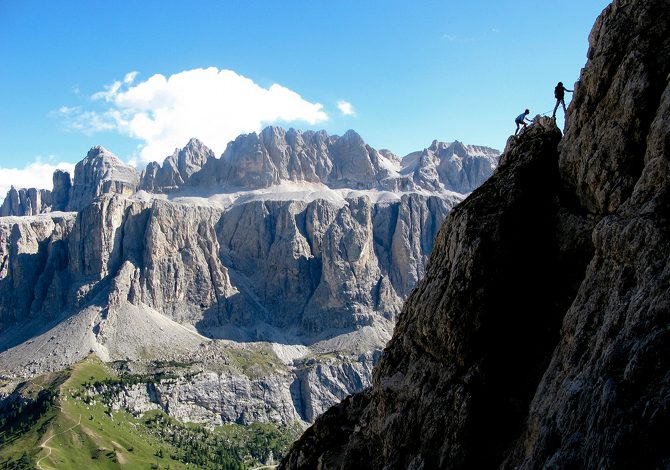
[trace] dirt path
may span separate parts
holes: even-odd
[[[69,428],[59,433],[55,433],[39,445],[44,449],[47,449],[48,451],[47,455],[39,459],[36,463],[36,467],[41,470],[45,470],[41,465],[41,461],[49,457],[52,452],[52,448],[46,444],[50,441],[50,440],[57,436],[68,432],[81,424],[81,413],[79,416],[78,422]]]
[[[127,459],[125,457],[122,452],[126,449],[125,448],[115,441],[111,439],[111,442],[115,449],[115,454],[119,464],[123,465],[127,463]]]

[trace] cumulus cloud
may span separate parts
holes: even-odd
[[[93,112],[80,108],[63,107],[59,112],[71,129],[86,132],[113,130],[142,141],[139,158],[143,161],[161,161],[177,147],[181,147],[192,137],[198,138],[220,155],[227,143],[242,133],[260,131],[263,126],[280,121],[284,122],[301,121],[312,125],[329,119],[322,105],[305,100],[298,93],[278,84],[265,88],[231,70],[220,70],[214,67],[184,71],[167,77],[158,73],[143,81],[136,82],[137,72],[129,72],[122,81],[116,81],[92,96],[92,100],[105,104],[106,110]]]
[[[80,106],[70,107],[66,106],[62,106],[58,109],[57,113],[65,124],[68,129],[81,132],[88,136],[94,133],[104,131],[113,131],[118,128],[113,118],[107,113],[101,113],[94,111],[89,111]]]
[[[49,157],[49,162],[43,162],[41,157],[37,157],[36,160],[22,168],[10,168],[0,167],[0,205],[12,185],[16,188],[30,188],[47,189],[51,190],[53,185],[52,178],[53,172],[57,169],[68,171],[72,177],[74,173],[74,164],[65,162],[53,163],[54,157]]]
[[[343,100],[339,100],[341,101],[338,101],[337,106],[343,116],[355,116],[356,114],[354,109],[351,103],[348,102]]]
[[[124,78],[124,83],[126,84],[130,84],[134,81],[138,74],[138,72],[137,71],[134,71],[127,73]]]

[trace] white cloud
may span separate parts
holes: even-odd
[[[138,72],[137,71],[134,71],[127,73],[124,78],[124,83],[127,84],[131,84],[135,79],[138,74]]]
[[[48,162],[46,163],[38,156],[35,161],[27,165],[23,168],[8,168],[0,167],[0,204],[1,204],[12,185],[16,188],[30,188],[47,189],[51,190],[53,186],[52,176],[55,169],[61,169],[69,172],[72,177],[74,173],[74,164],[64,162],[54,163]],[[49,157],[50,161],[54,160],[54,157]]]
[[[118,129],[115,121],[106,113],[100,113],[93,111],[88,111],[80,106],[73,107],[61,106],[55,114],[61,118],[67,127],[72,130],[81,132],[87,135],[103,131],[112,131]]]
[[[129,72],[122,81],[115,81],[104,90],[93,95],[92,100],[105,102],[109,108],[102,112],[93,112],[78,108],[67,108],[61,114],[70,128],[85,132],[112,130],[143,141],[139,156],[142,161],[161,161],[177,147],[181,147],[192,137],[196,137],[214,150],[216,154],[222,153],[227,143],[242,133],[260,131],[263,126],[279,121],[302,121],[312,125],[329,119],[322,105],[305,100],[297,93],[278,84],[263,88],[249,79],[230,70],[222,70],[212,67],[184,71],[167,77],[158,73],[133,85],[137,72]]]
[[[338,101],[337,106],[343,116],[355,116],[356,114],[354,109],[351,103],[348,102],[343,100],[339,100],[341,101]]]
[[[123,84],[119,81],[115,81],[111,84],[105,86],[105,90],[96,93],[92,95],[92,99],[95,100],[103,99],[108,102],[113,100],[114,96],[118,93],[120,89]]]

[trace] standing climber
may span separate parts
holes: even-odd
[[[564,95],[565,91],[573,93],[573,90],[569,90],[565,88],[562,82],[558,82],[554,92],[556,100],[556,104],[552,115],[552,119],[555,119],[556,115],[556,112],[558,108],[559,104],[562,105],[565,115],[566,111],[566,106],[564,100]]]
[[[514,135],[517,135],[518,132],[521,125],[525,129],[527,125],[525,121],[532,122],[532,120],[531,120],[526,117],[530,112],[527,108],[523,113],[516,117],[515,120],[516,126],[517,124],[516,130]]]

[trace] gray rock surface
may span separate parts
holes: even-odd
[[[433,141],[430,147],[418,152],[411,153],[404,158],[401,174],[409,177],[416,187],[434,190],[446,189],[460,193],[470,193],[490,177],[497,164],[500,155],[498,151],[487,147],[466,145],[456,141],[452,143]]]
[[[208,160],[214,158],[214,153],[197,139],[191,139],[183,149],[176,149],[174,153],[165,159],[162,166],[155,162],[150,163],[142,173],[140,179],[140,189],[152,192],[169,192],[184,186],[191,176],[202,168]]]
[[[98,146],[91,149],[85,158],[75,166],[74,182],[71,188],[68,206],[69,211],[78,211],[84,208],[100,195],[110,193],[114,194],[131,195],[138,189],[139,177],[134,167],[124,164],[114,155],[103,147]]]
[[[72,184],[70,176],[68,172],[60,170],[56,170],[53,175],[52,204],[52,211],[65,211],[68,206],[70,196],[70,192]]]
[[[234,349],[228,344],[205,343],[193,353],[180,359],[180,367],[145,365],[146,370],[159,371],[171,377],[129,384],[98,385],[95,394],[105,393],[108,405],[115,409],[122,408],[137,414],[153,409],[159,409],[184,422],[195,422],[211,426],[234,422],[242,424],[257,422],[272,422],[288,425],[299,423],[304,426],[334,403],[370,384],[373,363],[378,357],[371,354],[361,355],[331,354],[300,359],[291,364],[282,364],[265,346],[257,344]],[[245,364],[244,371],[239,368],[239,353],[253,352],[255,364]]]
[[[21,188],[17,189],[12,186],[8,192],[0,208],[0,217],[13,216],[28,216],[41,214],[53,211],[65,211],[69,200],[69,194],[71,185],[69,174],[61,170],[56,170],[53,175],[53,190],[30,188]]]
[[[0,303],[0,324],[3,331],[10,325],[23,322],[30,318],[32,313],[39,313],[49,319],[63,307],[69,281],[66,271],[67,261],[66,237],[70,232],[74,223],[75,214],[49,214],[36,217],[5,217],[0,220],[0,295],[2,299]]]
[[[519,137],[511,137],[496,174],[449,214],[437,236],[425,275],[404,305],[393,336],[374,371],[373,388],[348,398],[323,414],[299,440],[279,468],[369,468],[373,469],[482,468],[666,468],[670,463],[667,438],[670,385],[669,258],[670,165],[668,155],[670,120],[670,9],[667,0],[616,0],[601,14],[591,34],[589,56],[567,116],[565,138],[550,120],[541,118]]]
[[[410,154],[401,160],[388,150],[378,151],[365,143],[359,134],[351,130],[340,136],[330,136],[324,132],[286,130],[276,127],[267,127],[259,134],[253,133],[239,136],[236,140],[230,143],[220,159],[212,159],[190,180],[189,185],[204,187],[228,187],[248,189],[264,188],[285,181],[322,183],[332,188],[381,189],[392,191],[414,191],[421,189],[432,191],[452,191],[460,193],[469,193],[491,175],[497,164],[500,152],[486,147],[464,145],[459,142],[447,143],[435,141],[428,149]]]
[[[31,188],[26,189],[24,188],[16,189],[12,186],[8,192],[0,208],[0,217],[5,216],[27,216],[39,214],[51,211],[52,199],[52,194],[50,190]]]
[[[74,212],[0,218],[0,295],[0,371],[9,380],[62,369],[93,352],[106,361],[123,361],[136,367],[156,361],[177,361],[201,365],[168,381],[157,380],[119,389],[114,404],[139,412],[157,406],[178,418],[206,423],[267,421],[308,423],[335,402],[369,385],[373,363],[388,339],[403,299],[423,275],[434,237],[444,217],[464,196],[444,189],[416,192],[417,186],[396,171],[401,161],[388,151],[376,152],[352,131],[341,137],[268,128],[258,136],[243,136],[229,147],[230,155],[217,161],[196,139],[142,176],[140,191],[138,174],[104,149],[96,147],[77,166],[72,187],[67,173],[54,174],[54,194],[59,194],[57,207],[66,206]],[[243,367],[200,358],[203,347],[217,351],[224,343],[237,350],[233,357],[258,340],[270,343],[279,365],[254,375]],[[257,188],[268,174],[254,165],[255,148],[279,187],[274,189]],[[201,178],[214,175],[226,157],[236,162],[211,188]],[[407,182],[403,193],[383,189],[390,180]],[[235,192],[232,183],[254,189]],[[453,171],[470,172],[462,166]]]

